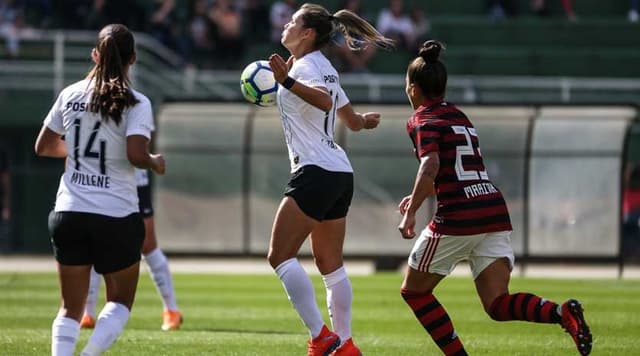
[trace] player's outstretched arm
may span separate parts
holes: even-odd
[[[353,131],[358,131],[362,129],[371,129],[375,128],[379,125],[380,121],[380,114],[376,112],[369,112],[362,114],[354,111],[350,103],[348,103],[337,110],[338,116],[343,123],[350,129]]]
[[[166,165],[163,156],[160,154],[150,154],[148,149],[149,141],[145,136],[139,135],[132,135],[127,137],[127,158],[131,164],[138,168],[145,169],[151,169],[156,173],[161,175],[165,173]]]

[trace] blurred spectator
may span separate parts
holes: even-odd
[[[212,25],[208,16],[209,8],[208,0],[195,0],[193,3],[193,7],[188,25],[188,29],[190,36],[190,49],[189,58],[200,67],[207,68],[211,67],[211,59],[213,56],[214,45],[212,31]]]
[[[428,20],[422,7],[415,5],[412,8],[410,15],[411,21],[412,21],[415,33],[415,48],[418,48],[421,44],[430,39],[429,33],[431,28],[431,24]]]
[[[144,28],[145,16],[143,9],[134,1],[126,0],[93,0],[93,3],[89,10],[88,16],[85,20],[85,26],[87,29],[98,30],[109,24],[115,23],[124,24],[132,30],[140,30]]]
[[[339,72],[368,72],[367,65],[376,52],[376,46],[363,45],[358,51],[354,51],[348,48],[344,38],[341,33],[337,33],[334,39],[336,45],[327,47],[327,54],[331,59],[334,65]],[[362,14],[362,2],[359,0],[342,0],[338,7],[338,10],[343,9],[349,10],[357,14],[364,19],[367,17]]]
[[[517,1],[513,0],[485,0],[486,7],[489,15],[490,19],[494,21],[499,21],[509,17],[514,17],[518,15],[518,8]]]
[[[160,42],[171,48],[176,49],[173,27],[175,26],[175,18],[174,13],[175,5],[175,0],[159,0],[154,2],[154,7],[153,11],[150,15],[149,22],[149,28],[148,30],[149,34]]]
[[[94,0],[92,5],[88,8],[87,16],[85,19],[85,28],[90,29],[100,29],[104,27],[108,22],[107,17],[106,19],[105,4],[106,0]]]
[[[389,38],[395,40],[398,47],[411,50],[415,49],[416,40],[415,33],[415,29],[410,17],[404,12],[403,0],[389,0],[389,7],[381,10],[376,27],[380,33]]]
[[[24,3],[18,0],[0,0],[0,37],[4,38],[6,42],[6,49],[7,53],[10,58],[16,58],[19,53],[19,30],[24,26]]]
[[[244,33],[251,42],[256,43],[270,39],[269,38],[269,31],[270,27],[269,18],[269,9],[264,0],[246,0],[243,12]]]
[[[210,9],[208,15],[213,25],[214,40],[215,48],[215,57],[217,64],[223,68],[229,69],[237,67],[238,61],[244,54],[245,45],[242,35],[242,19],[240,11],[234,6],[230,0],[216,0]]]
[[[8,155],[5,147],[0,146],[0,252],[5,252],[10,248],[9,223],[11,216],[10,193],[11,192],[10,185],[10,176],[8,160]]]
[[[93,7],[93,0],[68,0],[66,1],[54,1],[54,7],[55,17],[54,26],[58,28],[71,29],[73,30],[78,29],[85,29],[85,24]]]
[[[25,7],[25,23],[31,26],[39,28],[49,28],[53,20],[53,7],[52,0],[23,0]]]
[[[147,31],[151,36],[166,46],[179,54],[182,58],[186,58],[189,53],[188,46],[188,39],[184,30],[183,19],[179,18],[176,0],[155,0],[148,12]]]
[[[271,41],[275,43],[280,43],[281,38],[281,34],[284,28],[284,25],[289,22],[292,16],[295,12],[297,7],[297,0],[285,0],[283,1],[277,1],[272,4],[270,11],[270,17],[269,15],[271,30]]]
[[[533,12],[539,16],[549,16],[551,13],[546,0],[532,0],[531,4]],[[573,9],[572,0],[561,0],[562,6],[564,10],[566,16],[569,21],[574,22],[578,19]]]
[[[628,15],[628,18],[630,22],[634,23],[638,22],[639,18],[638,5],[638,0],[631,0],[630,3],[630,7]]]

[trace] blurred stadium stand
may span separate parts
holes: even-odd
[[[514,246],[518,255],[532,259],[589,259],[595,261],[640,261],[638,222],[628,221],[623,229],[621,205],[628,171],[640,161],[640,128],[636,122],[640,97],[640,25],[627,22],[628,2],[575,1],[578,22],[566,21],[557,2],[550,1],[553,17],[539,18],[528,13],[529,1],[517,0],[520,15],[493,22],[483,1],[405,1],[405,7],[422,6],[431,24],[430,36],[448,44],[444,57],[450,73],[448,98],[469,111],[481,134],[490,172],[509,200],[515,227]],[[132,73],[135,86],[153,99],[159,120],[159,144],[173,167],[157,184],[156,204],[161,242],[169,252],[244,255],[264,254],[273,212],[287,177],[288,167],[277,114],[271,109],[258,110],[242,103],[238,86],[239,70],[214,70],[185,65],[185,60],[144,32],[137,32],[138,62]],[[9,59],[0,40],[0,140],[8,147],[13,181],[11,234],[7,252],[49,252],[45,220],[53,202],[63,162],[33,157],[32,143],[51,103],[61,88],[85,75],[91,65],[89,54],[95,40],[95,31],[56,30],[56,12],[46,28],[20,31],[20,56]],[[368,135],[353,135],[342,130],[340,141],[350,150],[358,182],[345,252],[352,256],[405,256],[409,244],[397,238],[395,204],[410,186],[415,167],[401,123],[410,113],[404,92],[404,71],[413,54],[399,50],[395,52],[379,51],[369,66],[370,73],[344,73],[340,79],[353,102],[385,112],[384,126]],[[239,67],[280,49],[267,42],[253,43],[246,37],[248,46]],[[373,20],[388,1],[366,0],[366,12]],[[187,17],[189,2],[178,1],[179,19]],[[317,2],[335,10],[338,0]],[[149,6],[150,0],[137,2]]]

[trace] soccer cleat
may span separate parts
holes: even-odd
[[[95,327],[95,319],[89,315],[88,314],[84,314],[80,322],[80,326],[81,328],[92,329]]]
[[[331,356],[362,356],[362,354],[359,348],[353,343],[352,338],[350,338],[338,348],[332,353],[331,352]]]
[[[570,334],[578,350],[581,355],[589,355],[592,348],[592,335],[583,315],[583,308],[579,301],[571,299],[561,305],[561,325],[566,332]]]
[[[175,310],[176,311],[170,310],[164,310],[162,314],[163,316],[163,322],[161,328],[163,331],[176,330],[180,327],[183,321],[182,315],[179,311]]]
[[[329,356],[340,344],[340,339],[338,335],[332,332],[324,325],[321,330],[320,334],[315,338],[308,342],[308,356]]]

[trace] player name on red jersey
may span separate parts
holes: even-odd
[[[438,204],[436,213],[428,227],[436,233],[451,235],[471,235],[512,229],[508,210],[501,192],[490,181],[483,162],[477,132],[466,115],[455,106],[442,100],[438,100],[422,104],[407,122],[407,130],[414,146],[416,155],[419,159],[432,152],[438,152],[440,160],[440,168],[435,179],[435,185]]]

